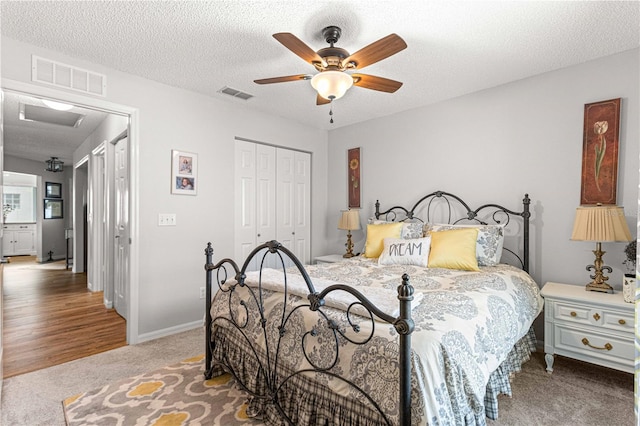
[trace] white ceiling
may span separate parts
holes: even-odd
[[[640,45],[640,2],[552,1],[362,1],[91,1],[77,2],[55,1],[0,1],[2,35],[150,79],[292,119],[317,128],[332,129],[422,106],[634,48]],[[342,28],[342,36],[336,45],[352,53],[393,32],[406,40],[408,48],[380,62],[364,68],[361,72],[400,81],[405,84],[393,95],[355,87],[334,104],[334,124],[329,124],[329,106],[315,106],[315,93],[307,80],[267,85],[256,85],[254,79],[300,74],[314,74],[314,68],[271,37],[276,32],[291,32],[314,50],[327,46],[321,35],[322,27],[336,25]],[[224,86],[251,93],[254,97],[246,102],[217,92]]]

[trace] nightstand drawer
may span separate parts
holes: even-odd
[[[553,317],[554,320],[562,320],[589,325],[594,324],[593,320],[590,320],[592,308],[591,307],[581,306],[561,302],[557,302],[554,304]]]
[[[605,333],[600,333],[591,329],[584,329],[574,326],[566,327],[557,323],[554,327],[554,347],[556,353],[562,354],[566,351],[582,354],[588,359],[592,360],[597,358],[603,360],[610,361],[633,367],[633,361],[635,353],[633,338],[628,338]]]
[[[604,327],[628,333],[633,336],[634,332],[634,315],[625,313],[603,310],[603,327]]]
[[[581,324],[593,326],[598,326],[623,332],[634,333],[634,320],[633,313],[620,312],[615,310],[602,307],[595,308],[587,306],[559,301],[553,304],[554,308],[553,313],[554,320],[559,320],[566,321],[577,324]]]

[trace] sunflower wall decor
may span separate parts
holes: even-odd
[[[360,159],[360,147],[356,148],[348,149],[348,208],[361,208],[361,179],[360,168],[361,164]]]

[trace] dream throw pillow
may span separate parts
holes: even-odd
[[[431,238],[427,237],[424,238],[411,239],[397,238],[385,238],[383,250],[379,257],[378,262],[379,265],[411,265],[427,267],[429,258]]]

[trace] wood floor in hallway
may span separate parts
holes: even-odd
[[[99,353],[126,345],[126,321],[112,309],[104,308],[102,292],[92,292],[87,289],[86,273],[73,273],[65,268],[65,261],[38,264],[32,256],[19,256],[10,258],[10,263],[4,264],[2,284],[3,296],[3,374],[5,378],[37,370]]]

